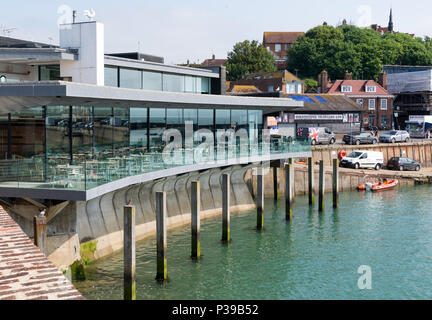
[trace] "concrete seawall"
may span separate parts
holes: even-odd
[[[385,164],[393,157],[401,156],[401,150],[403,155],[420,162],[425,167],[432,167],[432,142],[414,142],[399,144],[400,143],[392,144],[362,145],[358,146],[345,145],[321,146],[316,146],[312,147],[314,161],[324,160],[326,166],[330,166],[332,159],[337,158],[340,151],[344,150],[349,153],[355,150],[366,150],[382,152],[384,156],[384,162]]]

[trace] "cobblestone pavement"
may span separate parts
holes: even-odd
[[[0,300],[80,300],[84,299],[81,295],[59,269],[57,269],[33,243],[31,239],[26,235],[18,225],[7,213],[0,205]]]

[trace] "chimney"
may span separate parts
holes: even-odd
[[[212,55],[212,60],[215,60],[215,54]]]
[[[77,23],[76,22],[77,12],[76,10],[73,10],[73,24]]]
[[[379,75],[379,79],[378,83],[385,89],[387,90],[388,78],[388,74],[385,72],[381,72]]]
[[[353,76],[352,73],[346,72],[345,75],[344,80],[353,80]]]
[[[318,89],[319,93],[326,93],[328,85],[328,75],[327,71],[323,70],[318,76]]]

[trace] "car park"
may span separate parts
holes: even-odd
[[[342,167],[352,168],[356,169],[365,168],[372,168],[376,170],[383,168],[384,161],[383,152],[364,151],[358,150],[359,151],[354,151],[350,154],[342,158],[340,165]]]
[[[408,171],[420,171],[422,165],[418,162],[409,158],[403,157],[393,157],[388,161],[387,168],[391,170]]]
[[[352,134],[347,134],[343,137],[343,141],[347,144],[353,144],[357,145],[364,144],[376,144],[379,142],[378,137],[375,136],[370,133],[354,133]]]
[[[380,136],[379,141],[383,143],[388,143],[405,142],[409,142],[410,140],[410,136],[408,132],[407,131],[399,130],[393,130],[388,132],[381,135]]]

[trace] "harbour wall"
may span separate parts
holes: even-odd
[[[323,160],[326,166],[330,166],[333,159],[337,158],[339,153],[345,150],[348,154],[355,150],[367,150],[371,151],[382,152],[384,157],[384,161],[385,165],[392,157],[404,156],[420,162],[425,167],[432,167],[432,142],[429,141],[425,142],[414,142],[404,143],[386,144],[351,146],[353,145],[334,145],[330,146],[326,145],[322,146],[313,146],[312,149],[314,161],[318,161]]]

